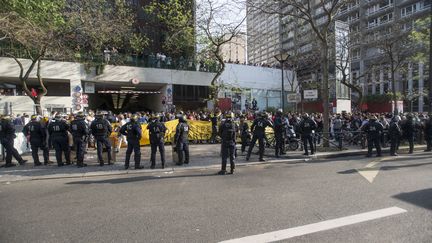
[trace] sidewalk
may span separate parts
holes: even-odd
[[[220,156],[220,144],[190,144],[190,161],[189,165],[175,166],[172,157],[172,147],[167,144],[165,153],[167,163],[164,170],[161,169],[160,157],[158,152],[156,158],[156,169],[150,170],[150,147],[141,147],[141,165],[145,166],[145,170],[134,170],[133,167],[128,170],[124,170],[125,149],[116,154],[116,161],[114,165],[107,165],[100,167],[97,162],[96,150],[90,148],[85,157],[85,162],[89,166],[82,168],[78,168],[74,165],[61,167],[57,167],[56,163],[45,166],[34,167],[31,154],[27,153],[22,156],[29,161],[25,165],[8,168],[0,168],[0,183],[9,183],[15,181],[24,181],[69,178],[77,178],[116,175],[162,172],[169,174],[174,172],[195,169],[210,169],[219,170],[221,161]],[[258,162],[258,155],[255,154],[258,150],[256,146],[249,162],[248,162],[238,149],[238,157],[235,164],[240,167],[250,165],[270,163],[303,163],[319,159],[326,159],[351,156],[365,155],[367,151],[357,148],[352,148],[348,150],[328,152],[319,152],[315,155],[311,156],[304,156],[302,151],[288,151],[286,155],[278,159],[274,157],[274,150],[270,149],[266,149],[266,162]],[[417,145],[415,150],[425,150],[425,145]],[[54,151],[50,150],[50,160],[55,161]],[[403,153],[407,151],[408,147],[401,147],[399,151]],[[389,149],[384,147],[383,152],[385,156],[389,153]],[[71,158],[75,157],[74,151],[72,151]],[[131,165],[134,164],[132,154]],[[1,166],[5,162],[0,162]]]

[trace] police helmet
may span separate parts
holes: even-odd
[[[234,113],[232,112],[228,112],[225,114],[225,118],[227,119],[231,119],[234,118]]]
[[[84,118],[85,114],[84,116],[84,112],[81,111],[76,114],[76,118]]]
[[[399,115],[395,115],[392,119],[392,121],[397,122],[401,121],[401,117]]]
[[[61,120],[63,116],[61,115],[63,114],[57,113],[54,118],[56,120]]]
[[[38,119],[38,115],[35,114],[31,116],[31,120],[34,121]]]
[[[377,120],[377,117],[374,115],[372,115],[368,118],[371,120]]]
[[[308,113],[304,113],[303,116],[304,119],[309,118],[309,114]]]
[[[132,119],[130,120],[135,122],[138,121],[139,117],[137,114],[133,114],[130,119]]]

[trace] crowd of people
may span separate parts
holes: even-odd
[[[367,156],[372,156],[372,149],[376,148],[376,156],[382,156],[381,147],[388,140],[390,144],[390,154],[396,157],[400,142],[404,139],[409,143],[409,153],[413,153],[415,140],[425,140],[427,145],[426,151],[432,151],[432,114],[413,113],[403,115],[356,113],[331,114],[329,122],[330,126],[329,131],[324,131],[323,117],[321,113],[303,114],[291,112],[285,114],[280,110],[274,113],[249,111],[245,112],[222,112],[216,110],[212,112],[208,111],[166,112],[158,113],[143,112],[133,113],[128,112],[116,115],[111,112],[96,112],[90,111],[85,114],[81,112],[69,115],[54,112],[49,116],[42,117],[37,115],[30,116],[26,114],[14,116],[2,116],[0,124],[0,141],[6,152],[6,167],[14,166],[11,161],[14,156],[20,165],[26,163],[13,146],[15,135],[15,126],[20,125],[24,126],[22,131],[30,145],[35,166],[41,166],[38,151],[42,151],[45,166],[49,163],[49,149],[54,148],[58,167],[71,164],[71,150],[75,150],[77,167],[85,167],[84,154],[90,144],[94,143],[97,150],[99,166],[112,163],[111,153],[112,147],[109,137],[114,130],[118,133],[118,141],[113,149],[117,153],[123,143],[127,143],[125,163],[125,168],[128,169],[132,153],[134,153],[135,169],[142,169],[141,161],[140,142],[142,134],[142,124],[148,124],[150,137],[151,153],[150,161],[152,170],[156,165],[156,153],[159,148],[161,159],[161,167],[165,168],[165,137],[166,129],[164,122],[179,119],[174,138],[174,142],[178,157],[177,165],[189,164],[189,129],[188,120],[211,121],[212,132],[208,143],[221,143],[222,165],[221,174],[226,174],[226,160],[230,159],[232,174],[235,167],[234,161],[237,156],[236,142],[241,141],[241,153],[246,153],[246,160],[249,160],[256,142],[259,146],[259,160],[264,162],[264,153],[267,136],[267,127],[272,128],[274,132],[275,147],[275,156],[279,157],[286,153],[285,146],[289,131],[293,130],[301,136],[304,151],[304,155],[314,154],[316,150],[316,144],[322,143],[322,138],[327,137],[336,141],[342,141],[344,134],[350,133],[353,137],[359,134],[366,136],[368,150]],[[106,162],[103,155],[104,148],[107,152]],[[117,126],[113,127],[114,122]]]

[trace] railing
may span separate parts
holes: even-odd
[[[119,65],[139,67],[150,68],[169,69],[190,71],[211,72],[217,72],[219,68],[218,62],[210,61],[198,61],[191,59],[182,58],[160,57],[153,55],[137,55],[117,53],[93,55],[81,53],[76,53],[75,57],[64,57],[51,55],[47,55],[43,58],[46,60],[69,62],[75,62],[105,65]],[[13,56],[19,58],[29,58],[29,56],[25,50],[17,48],[6,48],[0,47],[0,56],[5,57]]]

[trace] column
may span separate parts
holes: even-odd
[[[423,112],[424,110],[424,94],[423,96],[424,88],[424,65],[423,63],[419,63],[419,77],[418,90],[419,94],[418,103],[418,112]]]
[[[372,78],[371,82],[372,80],[372,95],[375,95],[376,93],[376,76],[374,71],[372,74],[371,80]]]
[[[384,71],[381,67],[379,77],[379,82],[380,94],[383,95],[384,93]]]

